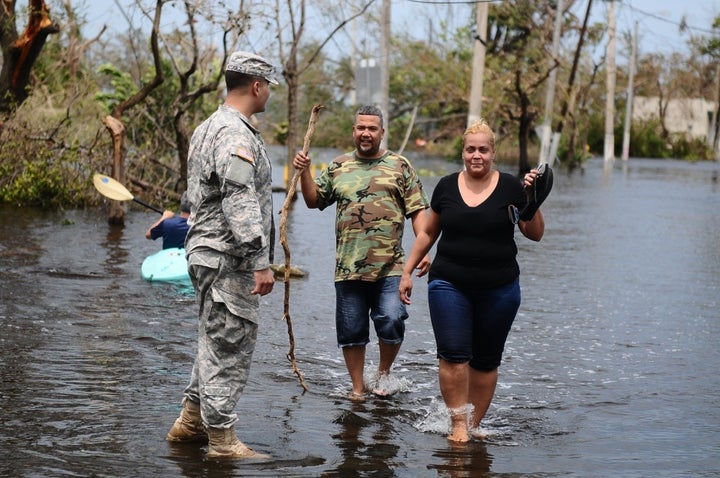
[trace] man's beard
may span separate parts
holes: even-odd
[[[378,154],[380,149],[379,146],[371,142],[369,145],[365,145],[359,141],[356,146],[357,150],[365,156],[374,156]]]

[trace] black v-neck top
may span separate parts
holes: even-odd
[[[514,238],[515,227],[510,218],[507,207],[512,204],[522,211],[527,201],[520,182],[516,177],[506,173],[500,172],[498,183],[488,198],[476,207],[470,207],[463,201],[458,185],[458,172],[441,178],[434,190],[430,206],[440,217],[441,234],[437,246],[437,251],[429,273],[428,280],[441,279],[449,282],[461,289],[484,289],[496,287],[510,283],[519,276],[519,266],[516,259],[517,247]]]

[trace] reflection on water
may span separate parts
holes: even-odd
[[[447,423],[437,384],[437,368],[423,280],[417,280],[406,339],[394,370],[398,393],[389,400],[371,399],[358,405],[343,398],[350,385],[340,351],[335,347],[334,315],[332,211],[308,211],[301,203],[292,212],[287,231],[294,263],[309,272],[306,278],[292,281],[291,306],[298,364],[310,389],[304,394],[285,356],[288,349],[287,325],[283,322],[283,283],[263,299],[264,315],[251,377],[238,407],[240,439],[274,459],[262,464],[208,461],[201,446],[168,444],[163,437],[177,414],[194,354],[195,308],[192,292],[174,285],[142,282],[139,272],[142,259],[160,247],[142,234],[157,215],[132,207],[125,228],[111,228],[103,211],[68,211],[49,213],[0,206],[0,447],[2,476],[175,476],[476,477],[521,476],[720,476],[718,341],[720,337],[720,225],[718,163],[632,160],[605,171],[600,160],[571,175],[556,171],[554,191],[544,206],[547,234],[539,245],[518,237],[524,301],[508,342],[496,399],[483,426],[488,438],[458,447],[446,441]],[[417,160],[417,167],[430,170],[439,166],[431,160]],[[377,363],[377,344],[368,348],[368,361]],[[423,181],[430,191],[439,177],[428,176]]]

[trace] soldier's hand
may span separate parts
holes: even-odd
[[[269,268],[268,268],[254,272],[255,287],[251,292],[252,295],[258,294],[263,296],[271,292],[273,288],[275,280],[273,271]]]

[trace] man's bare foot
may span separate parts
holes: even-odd
[[[386,372],[378,372],[374,381],[374,386],[372,392],[376,397],[381,398],[388,398],[392,396],[396,391],[392,390],[390,379],[390,374]]]
[[[353,391],[350,391],[347,398],[354,402],[364,402],[366,399],[366,395],[363,393],[357,393]]]

